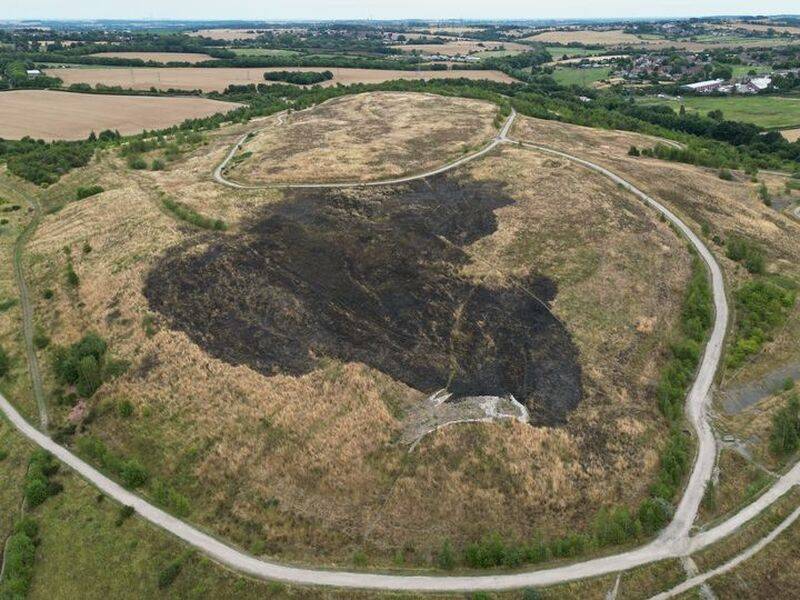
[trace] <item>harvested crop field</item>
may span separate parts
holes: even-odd
[[[567,31],[549,31],[536,34],[527,38],[525,40],[538,42],[568,44],[572,43],[608,45],[630,45],[645,44],[648,42],[634,35],[620,30],[597,31],[593,30],[569,30]]]
[[[268,30],[236,29],[222,28],[220,29],[203,29],[192,32],[188,32],[188,35],[198,37],[205,37],[211,39],[227,41],[255,39]]]
[[[117,130],[124,134],[138,133],[146,129],[158,129],[177,124],[189,118],[198,118],[235,109],[239,104],[199,98],[179,98],[86,94],[39,90],[17,90],[0,93],[0,138],[17,139],[27,136],[37,139],[51,140],[60,139],[72,140],[86,138],[92,131],[99,132],[106,129]]]
[[[196,63],[214,59],[207,54],[197,53],[183,53],[161,52],[104,52],[88,55],[97,57],[108,58],[139,59],[147,62],[149,61],[161,63],[177,62]]]
[[[113,68],[48,70],[48,74],[60,77],[68,85],[75,83],[101,84],[133,89],[146,90],[151,88],[188,90],[221,91],[231,84],[267,83],[262,76],[266,71],[319,71],[323,68],[280,67],[276,68],[201,68],[197,67],[179,68],[146,68]],[[329,68],[334,75],[333,79],[322,84],[326,86],[357,83],[379,83],[390,80],[401,79],[416,80],[465,78],[478,80],[483,79],[504,82],[513,82],[512,78],[499,71],[463,70],[453,71],[415,71],[342,68]]]
[[[503,46],[506,50],[526,51],[531,48],[523,44],[511,42],[499,42],[468,40],[459,40],[457,41],[449,41],[443,44],[408,44],[392,46],[405,52],[411,52],[416,51],[424,54],[443,55],[466,55],[486,51],[495,50]]]
[[[497,112],[496,106],[486,102],[421,94],[383,92],[346,96],[288,116],[280,122],[269,125],[244,144],[239,155],[227,172],[228,178],[238,182],[249,183],[364,181],[389,178],[426,171],[451,161],[486,144],[496,133],[497,129],[493,121]]]

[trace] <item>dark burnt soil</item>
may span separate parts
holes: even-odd
[[[487,287],[460,274],[460,268],[471,260],[461,247],[497,230],[494,210],[514,202],[499,186],[441,176],[389,189],[294,191],[279,205],[270,207],[236,233],[204,234],[167,252],[148,275],[144,289],[150,306],[214,356],[233,364],[245,364],[264,374],[286,373],[296,375],[309,372],[324,357],[365,363],[427,394],[446,387],[457,396],[512,394],[531,409],[535,423],[560,425],[581,400],[581,374],[577,351],[566,329],[546,308],[558,292],[553,281],[535,274],[507,280],[504,287]]]

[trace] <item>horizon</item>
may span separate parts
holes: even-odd
[[[269,23],[293,22],[366,21],[451,21],[466,22],[543,21],[573,21],[580,22],[603,21],[671,20],[697,18],[783,17],[797,15],[797,3],[784,0],[767,1],[756,5],[748,1],[699,0],[694,2],[683,0],[644,5],[632,0],[614,0],[589,8],[579,0],[563,0],[557,7],[532,6],[520,0],[501,0],[490,5],[464,4],[451,0],[441,0],[435,4],[416,0],[409,0],[401,5],[388,4],[379,0],[306,0],[302,2],[277,1],[264,8],[248,0],[229,0],[224,7],[209,0],[142,0],[134,7],[108,3],[103,0],[79,0],[66,4],[58,0],[11,0],[10,5],[0,12],[0,22],[53,21],[95,22],[112,21],[132,21],[136,22],[163,21]]]

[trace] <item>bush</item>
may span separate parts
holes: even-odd
[[[637,157],[641,155],[640,151],[637,147],[632,145],[629,149],[628,154],[629,156],[633,156]]]
[[[147,169],[147,164],[145,160],[141,156],[137,155],[132,155],[128,157],[127,162],[128,167],[135,170],[142,170]]]
[[[10,369],[10,359],[8,355],[4,349],[0,346],[0,378],[5,377],[8,373]]]
[[[76,191],[76,199],[81,200],[101,193],[105,191],[104,188],[98,185],[91,185],[93,186],[82,187],[78,187]]]
[[[227,229],[227,225],[223,220],[209,218],[198,213],[186,205],[169,198],[164,198],[163,203],[165,207],[179,218],[201,228],[219,231],[223,231]]]
[[[180,574],[182,566],[181,561],[176,560],[170,563],[159,572],[158,579],[158,585],[159,589],[164,589],[170,586]]]
[[[437,564],[440,569],[447,570],[452,570],[455,565],[455,559],[451,544],[449,540],[444,540],[442,547],[437,556]]]
[[[71,260],[68,260],[66,268],[66,278],[67,284],[71,287],[75,288],[79,286],[80,282],[79,277],[75,271]]]
[[[742,263],[749,272],[755,274],[760,274],[764,272],[764,266],[765,262],[763,254],[758,245],[743,238],[733,237],[728,241],[726,255],[730,259]]]
[[[134,489],[143,486],[146,482],[148,478],[148,473],[144,467],[139,462],[132,458],[125,463],[120,473],[123,483],[126,487]]]
[[[9,537],[5,549],[4,579],[0,582],[0,598],[11,600],[20,600],[28,596],[33,575],[36,551],[35,538],[38,527],[34,525],[19,525],[15,528],[15,532]],[[23,520],[32,523],[29,519]],[[27,534],[34,531],[33,535]]]
[[[164,170],[165,166],[165,164],[163,160],[159,159],[154,159],[151,164],[151,170],[155,171],[159,171]]]
[[[730,170],[728,169],[722,168],[718,173],[718,177],[723,180],[729,181],[733,181],[733,176]]]
[[[783,325],[796,301],[796,294],[793,283],[779,278],[762,278],[745,284],[734,293],[736,312],[736,323],[735,338],[727,357],[727,363],[730,368],[737,368],[750,356],[757,353],[770,338],[771,332]]]
[[[772,428],[770,434],[769,447],[771,452],[775,455],[781,457],[793,454],[800,446],[800,399],[795,393],[788,401],[786,405],[779,410],[772,418]]]
[[[133,415],[134,409],[133,404],[128,399],[124,399],[118,403],[118,413],[120,417],[124,418],[128,418]]]
[[[132,506],[123,505],[121,506],[116,520],[115,521],[115,526],[119,527],[128,519],[134,515],[135,511]]]
[[[57,381],[64,385],[75,385],[79,394],[85,397],[91,397],[104,381],[104,368],[106,361],[107,344],[100,336],[94,333],[89,333],[80,340],[68,347],[55,347],[53,354],[53,365]]]
[[[763,203],[767,206],[772,206],[772,199],[769,191],[767,186],[762,182],[758,189],[758,194]]]

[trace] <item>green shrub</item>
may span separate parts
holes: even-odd
[[[39,528],[27,525],[15,527],[15,532],[8,538],[5,550],[4,576],[0,584],[0,597],[4,600],[22,600],[28,596],[33,575],[36,551],[35,536],[28,535],[28,531],[35,531]]]
[[[633,145],[629,148],[628,154],[629,156],[633,156],[637,157],[641,155],[641,153],[637,147]]]
[[[772,206],[772,199],[769,191],[765,183],[761,183],[758,189],[758,194],[763,203],[768,206]]]
[[[144,158],[139,155],[132,155],[128,157],[127,162],[128,167],[135,170],[142,170],[147,169],[147,164]]]
[[[89,186],[83,187],[78,187],[76,191],[76,199],[81,200],[101,193],[105,191],[103,187],[98,185],[93,185]]]
[[[437,556],[437,565],[440,569],[447,570],[452,570],[455,566],[455,558],[450,540],[445,540]]]
[[[158,585],[159,589],[164,589],[170,586],[176,579],[180,573],[182,568],[182,561],[176,560],[167,565],[159,572],[158,579]]]
[[[321,83],[333,78],[333,73],[328,70],[320,72],[306,71],[272,71],[264,73],[264,79],[268,81],[280,81],[300,85],[309,85]]]
[[[71,260],[68,260],[66,267],[66,278],[67,284],[71,287],[75,288],[79,286],[80,280],[75,270]]]
[[[760,351],[764,343],[770,340],[771,333],[784,324],[796,300],[795,285],[786,280],[778,278],[761,278],[744,284],[734,294],[736,313],[736,328],[733,342],[727,357],[727,365],[731,368],[737,368],[750,356]]]
[[[738,237],[733,237],[727,242],[726,256],[731,260],[742,263],[749,272],[755,274],[760,274],[764,272],[764,258],[761,249],[754,243]]]
[[[164,170],[165,166],[165,164],[163,160],[159,159],[154,159],[151,164],[151,170],[155,171],[159,171]]]
[[[101,386],[104,379],[104,367],[106,363],[107,344],[100,336],[94,333],[89,333],[80,340],[68,347],[56,347],[53,352],[53,365],[57,381],[64,385],[75,385],[79,394],[88,398]]]
[[[124,418],[128,418],[132,416],[134,411],[133,404],[128,399],[124,399],[118,403],[118,413],[120,417]]]
[[[772,428],[770,434],[769,447],[771,452],[775,455],[781,457],[793,454],[800,446],[800,399],[795,393],[789,399],[786,405],[777,411],[772,419]]]
[[[186,205],[169,198],[163,198],[164,207],[180,219],[188,222],[200,228],[221,231],[227,230],[227,224],[223,221],[218,219],[216,220],[201,215]]]
[[[730,170],[725,168],[722,168],[718,173],[718,177],[723,180],[729,181],[733,181],[733,176]]]
[[[9,373],[10,369],[10,359],[8,355],[4,349],[0,346],[0,378],[4,377]]]
[[[134,515],[135,511],[133,507],[128,505],[124,505],[120,507],[118,515],[115,521],[115,526],[119,527],[129,518]]]

